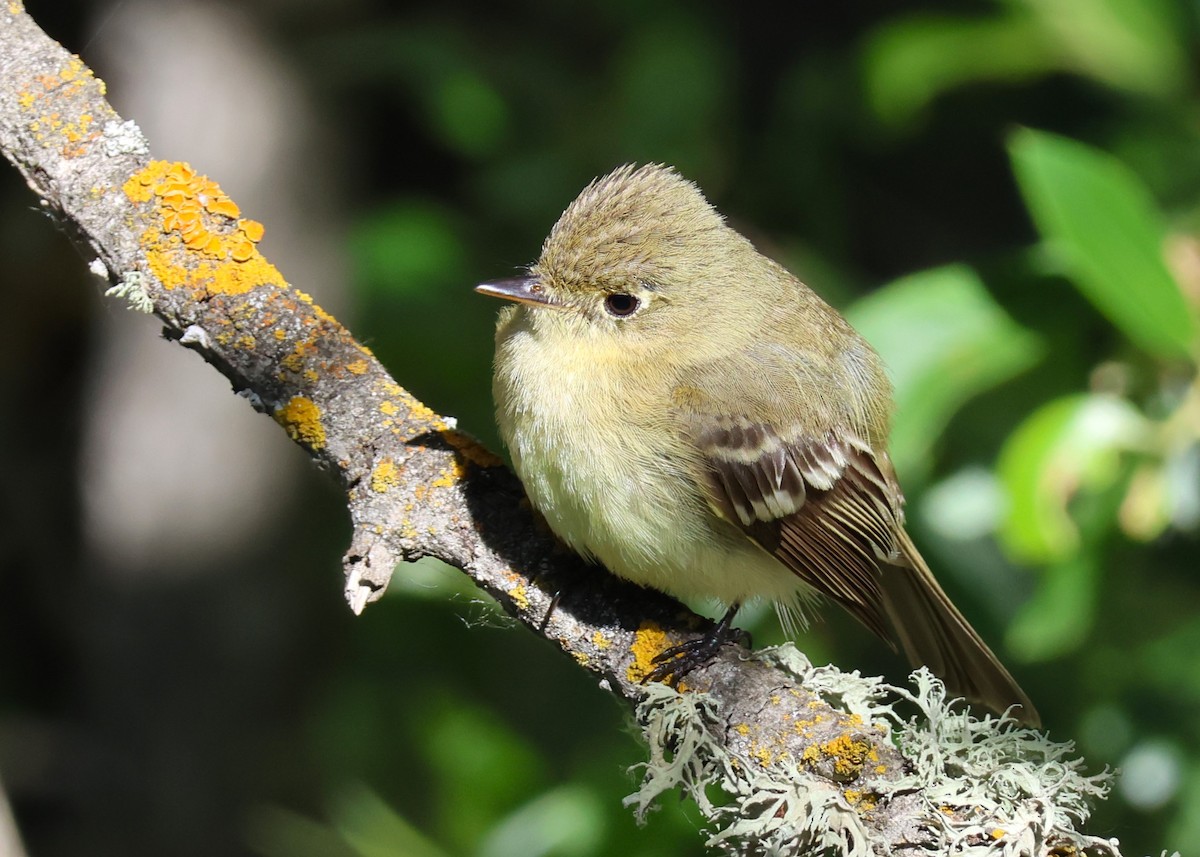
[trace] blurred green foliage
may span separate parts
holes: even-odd
[[[1200,840],[1200,401],[1197,308],[1200,298],[1200,112],[1196,5],[1179,0],[958,0],[798,6],[804,27],[786,26],[766,8],[664,2],[415,6],[360,0],[336,12],[326,4],[277,2],[253,13],[293,61],[339,149],[358,309],[349,323],[412,392],[494,446],[489,388],[493,303],[471,295],[471,285],[529,264],[558,213],[591,178],[627,161],[674,163],[739,227],[848,314],[887,359],[898,391],[893,446],[915,535],[954,599],[1022,680],[1056,739],[1076,738],[1091,763],[1128,771],[1089,829],[1121,838],[1128,854],[1157,853]],[[625,713],[573,665],[502,619],[453,573],[421,563],[359,621],[324,625],[342,651],[328,663],[298,645],[295,705],[268,726],[289,749],[267,756],[287,781],[249,791],[232,812],[235,847],[267,857],[349,855],[678,855],[702,853],[703,834],[686,806],[667,804],[640,830],[620,804],[642,750],[626,732]],[[829,615],[799,642],[812,656],[902,679],[902,666],[842,615]],[[778,638],[768,611],[748,612],[758,642]],[[345,533],[328,524],[325,579]],[[312,598],[335,601],[335,587],[311,586]]]

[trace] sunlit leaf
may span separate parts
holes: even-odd
[[[1037,18],[1043,29],[1043,39],[1053,42],[1063,65],[1117,87],[1159,95],[1175,93],[1186,78],[1186,59],[1180,36],[1183,26],[1178,5],[1170,0],[1010,0],[1010,5],[1026,10]]]
[[[1117,159],[1081,143],[1058,136],[1030,130],[1020,130],[1010,141],[1010,153],[1023,195],[1050,253],[1084,295],[1137,345],[1160,357],[1186,357],[1197,339],[1197,325],[1187,303],[1164,260],[1166,230],[1150,196],[1138,179]]]
[[[875,114],[889,124],[898,125],[910,121],[943,92],[982,81],[1021,81],[1058,72],[1070,72],[1090,77],[1113,87],[1158,95],[1177,93],[1186,77],[1186,57],[1179,34],[1183,26],[1176,6],[1167,0],[1013,0],[998,5],[992,15],[953,16],[917,12],[882,23],[868,38],[861,63],[868,99]]]
[[[881,26],[872,34],[863,57],[863,70],[868,98],[876,115],[892,125],[909,121],[943,92],[974,81],[993,79],[1019,80],[1048,71],[1056,67],[1055,59],[1043,37],[1042,26],[1032,17],[1021,14],[981,18],[967,18],[921,14],[896,19]]]
[[[338,798],[331,809],[334,825],[359,857],[394,857],[401,854],[407,857],[448,857],[447,853],[422,834],[412,823],[398,813],[371,790],[363,786],[355,786],[344,791]]]
[[[928,452],[952,415],[970,398],[1018,374],[1035,363],[1043,349],[1037,337],[1014,322],[993,300],[975,273],[966,266],[951,266],[918,273],[887,285],[852,306],[847,314],[852,323],[879,351],[895,384],[897,411],[890,449],[900,471],[910,479],[927,465]]]
[[[1122,399],[1104,395],[1083,394],[1052,401],[1031,414],[1009,438],[998,461],[998,472],[1009,496],[1008,516],[1001,531],[1004,544],[1015,557],[1030,562],[1062,562],[1073,556],[1080,544],[1079,530],[1070,514],[1069,504],[1082,488],[1104,488],[1118,475],[1121,452],[1137,447],[1147,430],[1145,420],[1134,407]]]
[[[604,812],[598,796],[592,791],[577,785],[563,785],[544,793],[516,810],[498,824],[485,838],[478,852],[479,857],[541,857],[551,855],[565,856],[598,854],[604,839]]]

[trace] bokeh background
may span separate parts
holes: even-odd
[[[416,396],[495,447],[488,388],[494,306],[470,287],[532,261],[557,214],[591,178],[625,162],[670,162],[699,183],[733,223],[850,315],[888,360],[898,388],[894,448],[915,536],[948,590],[1036,700],[1053,737],[1076,740],[1091,769],[1122,769],[1088,827],[1139,855],[1190,847],[1200,839],[1200,401],[1196,378],[1200,203],[1197,5],[1183,0],[941,0],[774,5],[756,2],[446,3],[165,0],[26,0],[35,19],[105,78],[113,105],[147,132],[156,157],[190,161],[268,227],[262,248],[290,279],[344,319]],[[688,806],[670,801],[641,829],[621,806],[643,754],[625,712],[573,664],[504,619],[454,571],[427,564],[402,569],[386,598],[355,620],[342,603],[339,557],[349,530],[334,488],[221,378],[102,290],[11,169],[0,169],[4,320],[0,359],[0,777],[30,855],[496,856],[700,855],[703,837]],[[799,641],[812,658],[904,680],[902,664],[843,615],[831,615]],[[746,614],[759,644],[780,639],[769,610]]]

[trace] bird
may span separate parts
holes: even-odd
[[[712,599],[728,607],[712,636],[665,652],[653,677],[678,676],[711,656],[727,638],[740,605],[759,598],[774,603],[787,630],[805,623],[823,597],[836,603],[917,666],[926,665],[951,692],[1037,727],[1041,720],[1030,699],[942,589],[905,529],[904,499],[887,447],[893,405],[891,385],[879,355],[835,308],[728,224],[695,184],[667,165],[627,165],[593,181],[569,204],[544,241],[539,258],[520,275],[479,283],[476,292],[510,301],[498,317],[492,388],[500,434],[531,502],[559,538],[586,559],[627,580],[685,599]]]

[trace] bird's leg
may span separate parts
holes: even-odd
[[[538,633],[544,634],[552,616],[560,602],[562,594],[562,589],[554,591],[549,605],[544,616],[539,625]]]
[[[748,632],[733,627],[733,620],[740,607],[740,603],[734,603],[705,636],[662,650],[653,660],[655,667],[648,673],[643,681],[663,681],[670,678],[670,684],[675,685],[689,673],[711,662],[725,642],[734,641],[749,647],[750,639]]]

